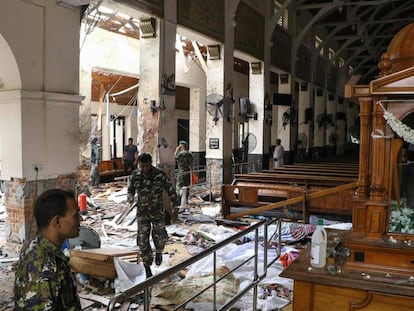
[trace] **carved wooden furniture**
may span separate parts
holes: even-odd
[[[369,311],[406,311],[413,310],[414,302],[414,285],[409,276],[396,270],[388,269],[384,271],[367,267],[363,270],[356,268],[346,267],[340,275],[328,273],[326,269],[309,268],[310,264],[309,251],[305,248],[301,255],[289,266],[282,272],[281,277],[295,278],[294,289],[293,311],[313,311],[336,310],[347,310],[354,311],[358,310]],[[332,233],[334,232],[328,230],[328,244],[334,245]]]
[[[414,242],[414,235],[388,232],[391,200],[398,199],[399,194],[395,168],[402,141],[394,132],[384,118],[384,109],[400,120],[414,112],[414,23],[407,26],[396,35],[379,65],[381,76],[367,85],[347,85],[345,91],[347,97],[357,99],[360,106],[360,153],[358,187],[353,200],[353,231],[342,241],[350,250],[350,257],[341,274],[332,275],[325,269],[309,269],[309,258],[304,254],[281,275],[295,279],[293,311],[334,310],[397,311],[414,310]]]

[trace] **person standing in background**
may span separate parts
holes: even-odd
[[[92,136],[91,141],[91,164],[90,177],[91,183],[93,187],[98,187],[100,182],[99,165],[99,164],[101,157],[101,150],[97,137]]]
[[[132,204],[135,200],[135,194],[137,194],[137,220],[138,228],[137,241],[140,251],[140,256],[144,264],[147,278],[152,276],[151,266],[153,262],[153,253],[150,242],[150,233],[156,249],[155,262],[159,266],[162,262],[162,255],[168,236],[165,226],[165,214],[163,200],[163,192],[165,191],[169,196],[173,206],[179,206],[178,197],[172,184],[165,173],[152,165],[152,158],[150,154],[146,153],[141,153],[138,158],[138,169],[132,172],[127,191],[127,196],[128,202]]]
[[[174,154],[178,169],[176,181],[176,192],[181,196],[183,192],[183,187],[189,187],[191,182],[191,172],[193,168],[193,157],[191,153],[188,149],[188,143],[182,139],[177,147]],[[188,188],[186,192],[186,197],[188,198]]]
[[[128,144],[124,148],[123,158],[124,162],[124,172],[126,175],[135,170],[137,166],[138,155],[138,151],[137,147],[133,142],[133,138],[129,137],[131,138],[128,138]]]
[[[280,167],[284,166],[284,148],[281,144],[281,140],[280,139],[276,139],[276,145],[274,149],[273,156],[274,164],[274,168]]]
[[[25,243],[21,251],[15,272],[14,293],[15,304],[14,311],[27,310],[57,310],[80,311],[81,307],[80,301],[77,291],[76,282],[69,264],[69,259],[62,251],[62,245],[67,238],[74,238],[79,237],[81,216],[73,192],[57,189],[50,189],[41,194],[37,199],[34,206],[34,212],[38,233],[34,239]]]

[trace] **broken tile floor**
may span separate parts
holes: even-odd
[[[82,225],[93,229],[99,236],[102,249],[108,246],[131,249],[136,249],[136,225],[134,221],[134,213],[126,202],[126,182],[120,181],[101,185],[97,189],[93,189],[91,195],[88,199],[88,211],[83,217]],[[201,224],[215,226],[215,216],[219,214],[221,203],[204,201],[196,192],[190,198],[188,208],[180,209],[179,220],[167,227],[169,234],[169,239],[163,257],[163,264],[159,267],[153,266],[153,272],[158,273],[163,270],[182,261],[191,256],[183,241],[183,236],[180,231],[197,230]],[[14,305],[13,298],[13,285],[14,277],[13,264],[17,259],[21,245],[8,242],[4,234],[4,229],[6,217],[4,207],[0,197],[0,276],[2,280],[0,287],[0,310],[12,310]],[[106,306],[98,302],[102,298],[106,301],[114,295],[114,282],[87,276],[88,282],[78,275],[80,294],[89,299],[85,305],[85,310],[106,310]],[[139,304],[131,304],[128,310],[138,310]],[[95,243],[96,238],[82,243]],[[153,308],[151,310],[168,310],[168,308]],[[289,305],[280,310],[291,310],[291,306]],[[292,293],[287,290],[286,296],[290,295],[290,300]],[[272,310],[265,307],[261,310]]]

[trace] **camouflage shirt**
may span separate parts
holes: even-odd
[[[152,166],[148,173],[144,173],[138,169],[133,171],[129,182],[128,191],[128,200],[134,198],[136,192],[138,195],[138,205],[141,207],[158,208],[163,206],[163,191],[166,191],[174,205],[179,205],[178,197],[172,184],[165,173],[161,170]]]
[[[20,254],[20,258],[15,273],[14,293],[15,297],[15,311],[22,310],[39,310],[74,311],[81,310],[80,300],[77,292],[75,280],[69,266],[69,260],[60,249],[44,237],[37,237],[29,243],[27,247],[23,247]]]
[[[191,153],[187,150],[183,150],[179,152],[178,153],[175,157],[177,164],[178,169],[181,171],[190,171],[191,167],[192,167],[193,157]]]

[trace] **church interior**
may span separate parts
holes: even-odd
[[[248,228],[229,236],[225,232],[201,252],[187,246],[168,251],[187,253],[184,260],[120,293],[114,293],[107,299],[88,296],[95,304],[83,302],[85,311],[99,304],[102,309],[114,310],[117,303],[127,305],[123,310],[263,310],[306,311],[329,310],[328,304],[339,310],[401,311],[414,309],[414,78],[414,3],[402,0],[209,0],[1,0],[0,7],[0,209],[2,235],[0,249],[11,243],[21,245],[36,233],[33,211],[33,202],[45,189],[60,188],[88,194],[88,207],[110,206],[118,230],[134,212],[126,203],[115,198],[126,196],[119,185],[126,185],[130,177],[123,168],[124,147],[131,136],[139,152],[151,154],[153,163],[175,183],[177,172],[174,150],[181,140],[187,142],[193,158],[191,183],[188,191],[199,206],[220,206],[213,222],[232,228]],[[155,286],[168,278],[166,288],[175,282],[173,276],[185,270],[189,278],[196,276],[197,269],[214,278],[214,298],[187,297],[172,306]],[[315,269],[309,265],[310,236],[316,227],[315,216],[333,225],[326,228],[329,251],[326,268]],[[250,241],[253,249],[237,250],[252,256],[244,259],[249,268],[242,273],[233,271],[243,261],[238,257],[225,266],[224,252],[236,241]],[[87,265],[79,250],[73,250],[73,268],[79,274],[90,268],[96,273],[115,272],[112,262]],[[91,142],[94,138],[99,144],[99,187],[91,185]],[[269,284],[281,284],[288,278],[290,294],[263,298],[263,279]],[[164,206],[174,219],[169,236],[177,236],[184,216],[175,214],[166,202]],[[304,244],[296,249],[281,239],[283,228]],[[113,261],[118,255],[88,252],[91,261],[103,256]],[[281,141],[283,162],[276,158],[277,139]],[[214,268],[207,269],[202,263],[213,254]],[[183,292],[206,281],[197,279],[198,284],[186,283]],[[247,295],[253,302],[243,309],[243,300]],[[102,221],[88,217],[87,224]],[[9,299],[4,310],[13,310]],[[138,256],[129,250],[122,256]],[[0,256],[0,266],[9,260]],[[268,254],[258,260],[260,251]]]

